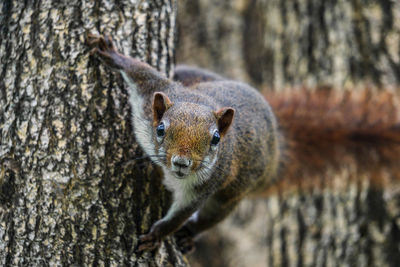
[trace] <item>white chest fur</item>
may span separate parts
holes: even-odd
[[[136,84],[133,82],[125,72],[121,70],[120,72],[125,81],[130,87],[129,92],[129,101],[131,106],[132,112],[132,119],[134,127],[133,126],[136,139],[144,151],[148,155],[155,155],[155,148],[152,140],[151,121],[148,121],[144,115],[143,104],[144,101],[142,96],[138,92]]]
[[[194,186],[198,183],[198,178],[196,174],[189,175],[183,179],[179,179],[172,174],[167,168],[163,166],[164,177],[163,182],[167,189],[173,193],[173,202],[167,214],[164,219],[168,219],[173,216],[176,211],[185,207],[189,205],[196,197],[194,190]]]
[[[173,192],[174,200],[174,204],[180,206],[184,206],[192,201],[192,200],[197,198],[195,190],[195,186],[206,182],[211,176],[211,172],[212,168],[191,174],[187,176],[182,179],[177,178],[176,176],[171,173],[171,171],[164,166],[162,166],[164,175],[163,183],[169,191]]]
[[[198,178],[196,174],[193,174],[188,176],[183,179],[179,179],[172,174],[170,172],[166,167],[163,167],[164,177],[163,182],[166,187],[169,191],[173,192],[174,196],[174,202],[184,203],[189,202],[191,201],[193,193],[193,189],[195,185],[198,181]]]

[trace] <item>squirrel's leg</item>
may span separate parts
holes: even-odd
[[[212,227],[220,222],[224,219],[230,214],[240,201],[243,198],[234,194],[230,196],[225,191],[220,191],[206,201],[202,208],[193,214],[189,219],[175,234],[176,241],[182,253],[189,253],[194,250],[194,243],[193,239],[200,233]]]
[[[87,39],[87,44],[92,48],[91,55],[95,55],[110,68],[120,71],[124,79],[129,85],[136,84],[140,92],[146,94],[161,90],[172,82],[155,69],[146,63],[128,56],[126,56],[118,52],[110,36],[109,35],[101,36],[103,35],[88,34]]]
[[[187,205],[182,206],[177,203],[173,203],[168,212],[164,217],[153,224],[149,233],[140,237],[140,244],[137,251],[152,250],[157,248],[160,244],[160,242],[163,238],[179,229],[184,222],[197,210],[200,205],[199,201],[186,204]]]

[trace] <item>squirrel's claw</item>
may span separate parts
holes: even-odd
[[[88,35],[87,33],[86,40],[86,44],[90,46],[92,46],[97,45],[97,44],[99,41],[100,35],[94,34],[89,33]]]
[[[145,251],[151,251],[156,249],[160,246],[160,242],[152,233],[145,235],[141,235],[139,238],[140,244],[137,250],[138,252]]]
[[[109,34],[105,34],[104,39],[104,41],[106,45],[109,48],[107,49],[115,50],[115,49],[112,38],[111,37]]]
[[[98,48],[96,47],[92,49],[91,49],[89,53],[91,56],[96,55],[94,54],[98,53]]]

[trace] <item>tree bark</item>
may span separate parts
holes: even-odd
[[[337,87],[352,87],[359,84],[373,84],[377,86],[395,85],[400,82],[400,50],[399,46],[400,24],[400,2],[387,0],[371,1],[352,0],[348,1],[326,1],[308,0],[286,1],[276,0],[224,1],[194,0],[192,1],[180,1],[178,18],[180,33],[177,58],[179,62],[199,64],[238,79],[245,80],[259,87],[273,88],[277,89],[285,87],[300,86],[314,87],[322,84]]]
[[[276,0],[224,1],[195,0],[179,2],[178,27],[180,35],[177,51],[177,62],[198,65],[250,83],[260,89],[271,88],[278,90],[288,87],[307,86],[332,86],[338,89],[350,89],[367,84],[377,86],[385,90],[400,83],[400,52],[399,48],[400,18],[400,1],[318,1],[312,0],[282,1]],[[375,172],[366,173],[355,165],[352,157],[344,158],[338,169],[328,168],[326,172],[307,181],[300,180],[290,186],[272,192],[268,198],[243,201],[238,209],[226,221],[204,235],[197,244],[197,251],[189,259],[193,266],[266,266],[400,266],[400,201],[399,169],[377,167]]]
[[[102,67],[97,59],[90,57],[85,42],[85,35],[89,32],[110,33],[123,53],[139,57],[170,76],[174,57],[175,1],[77,1],[14,1],[8,0],[0,2],[0,168],[0,266],[185,266],[186,262],[168,237],[157,253],[136,253],[139,235],[147,232],[152,223],[161,217],[168,207],[168,197],[161,183],[159,170],[146,159],[134,160],[144,155],[135,141],[129,117],[130,109],[127,100],[127,90],[120,77]]]

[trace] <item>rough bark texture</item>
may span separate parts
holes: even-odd
[[[318,1],[314,0],[282,1],[278,0],[224,1],[195,0],[180,2],[178,18],[179,40],[177,51],[177,63],[187,63],[204,67],[263,88],[279,89],[303,85],[310,87],[326,85],[340,89],[357,87],[363,84],[373,84],[383,89],[400,84],[400,1]],[[398,170],[382,169],[367,173],[353,164],[354,159],[346,157],[339,169],[329,169],[315,180],[308,181],[309,185],[305,190],[300,180],[290,191],[282,188],[265,199],[244,201],[233,215],[199,240],[197,252],[189,258],[192,266],[304,266],[400,266],[400,186],[398,180]]]
[[[258,86],[278,88],[301,85],[315,86],[321,83],[338,87],[351,87],[356,84],[369,82],[379,86],[398,84],[400,80],[400,2],[387,0],[374,1],[370,0],[332,1],[304,0],[291,1],[271,0],[242,0],[226,1],[194,0],[192,1],[179,1],[179,19],[180,39],[177,57],[179,62],[198,64],[239,79],[246,79]]]
[[[165,241],[158,253],[136,254],[137,236],[146,233],[154,220],[159,219],[167,206],[166,194],[161,184],[159,171],[146,160],[131,161],[143,155],[135,142],[129,116],[130,110],[127,101],[127,92],[121,78],[100,66],[99,61],[89,56],[84,40],[86,32],[111,33],[121,49],[149,62],[165,73],[170,74],[173,60],[175,20],[175,2],[166,0],[152,1],[82,1],[78,0],[62,1],[7,1],[0,1],[0,190],[0,266],[13,266],[182,266],[187,265],[169,238]]]

